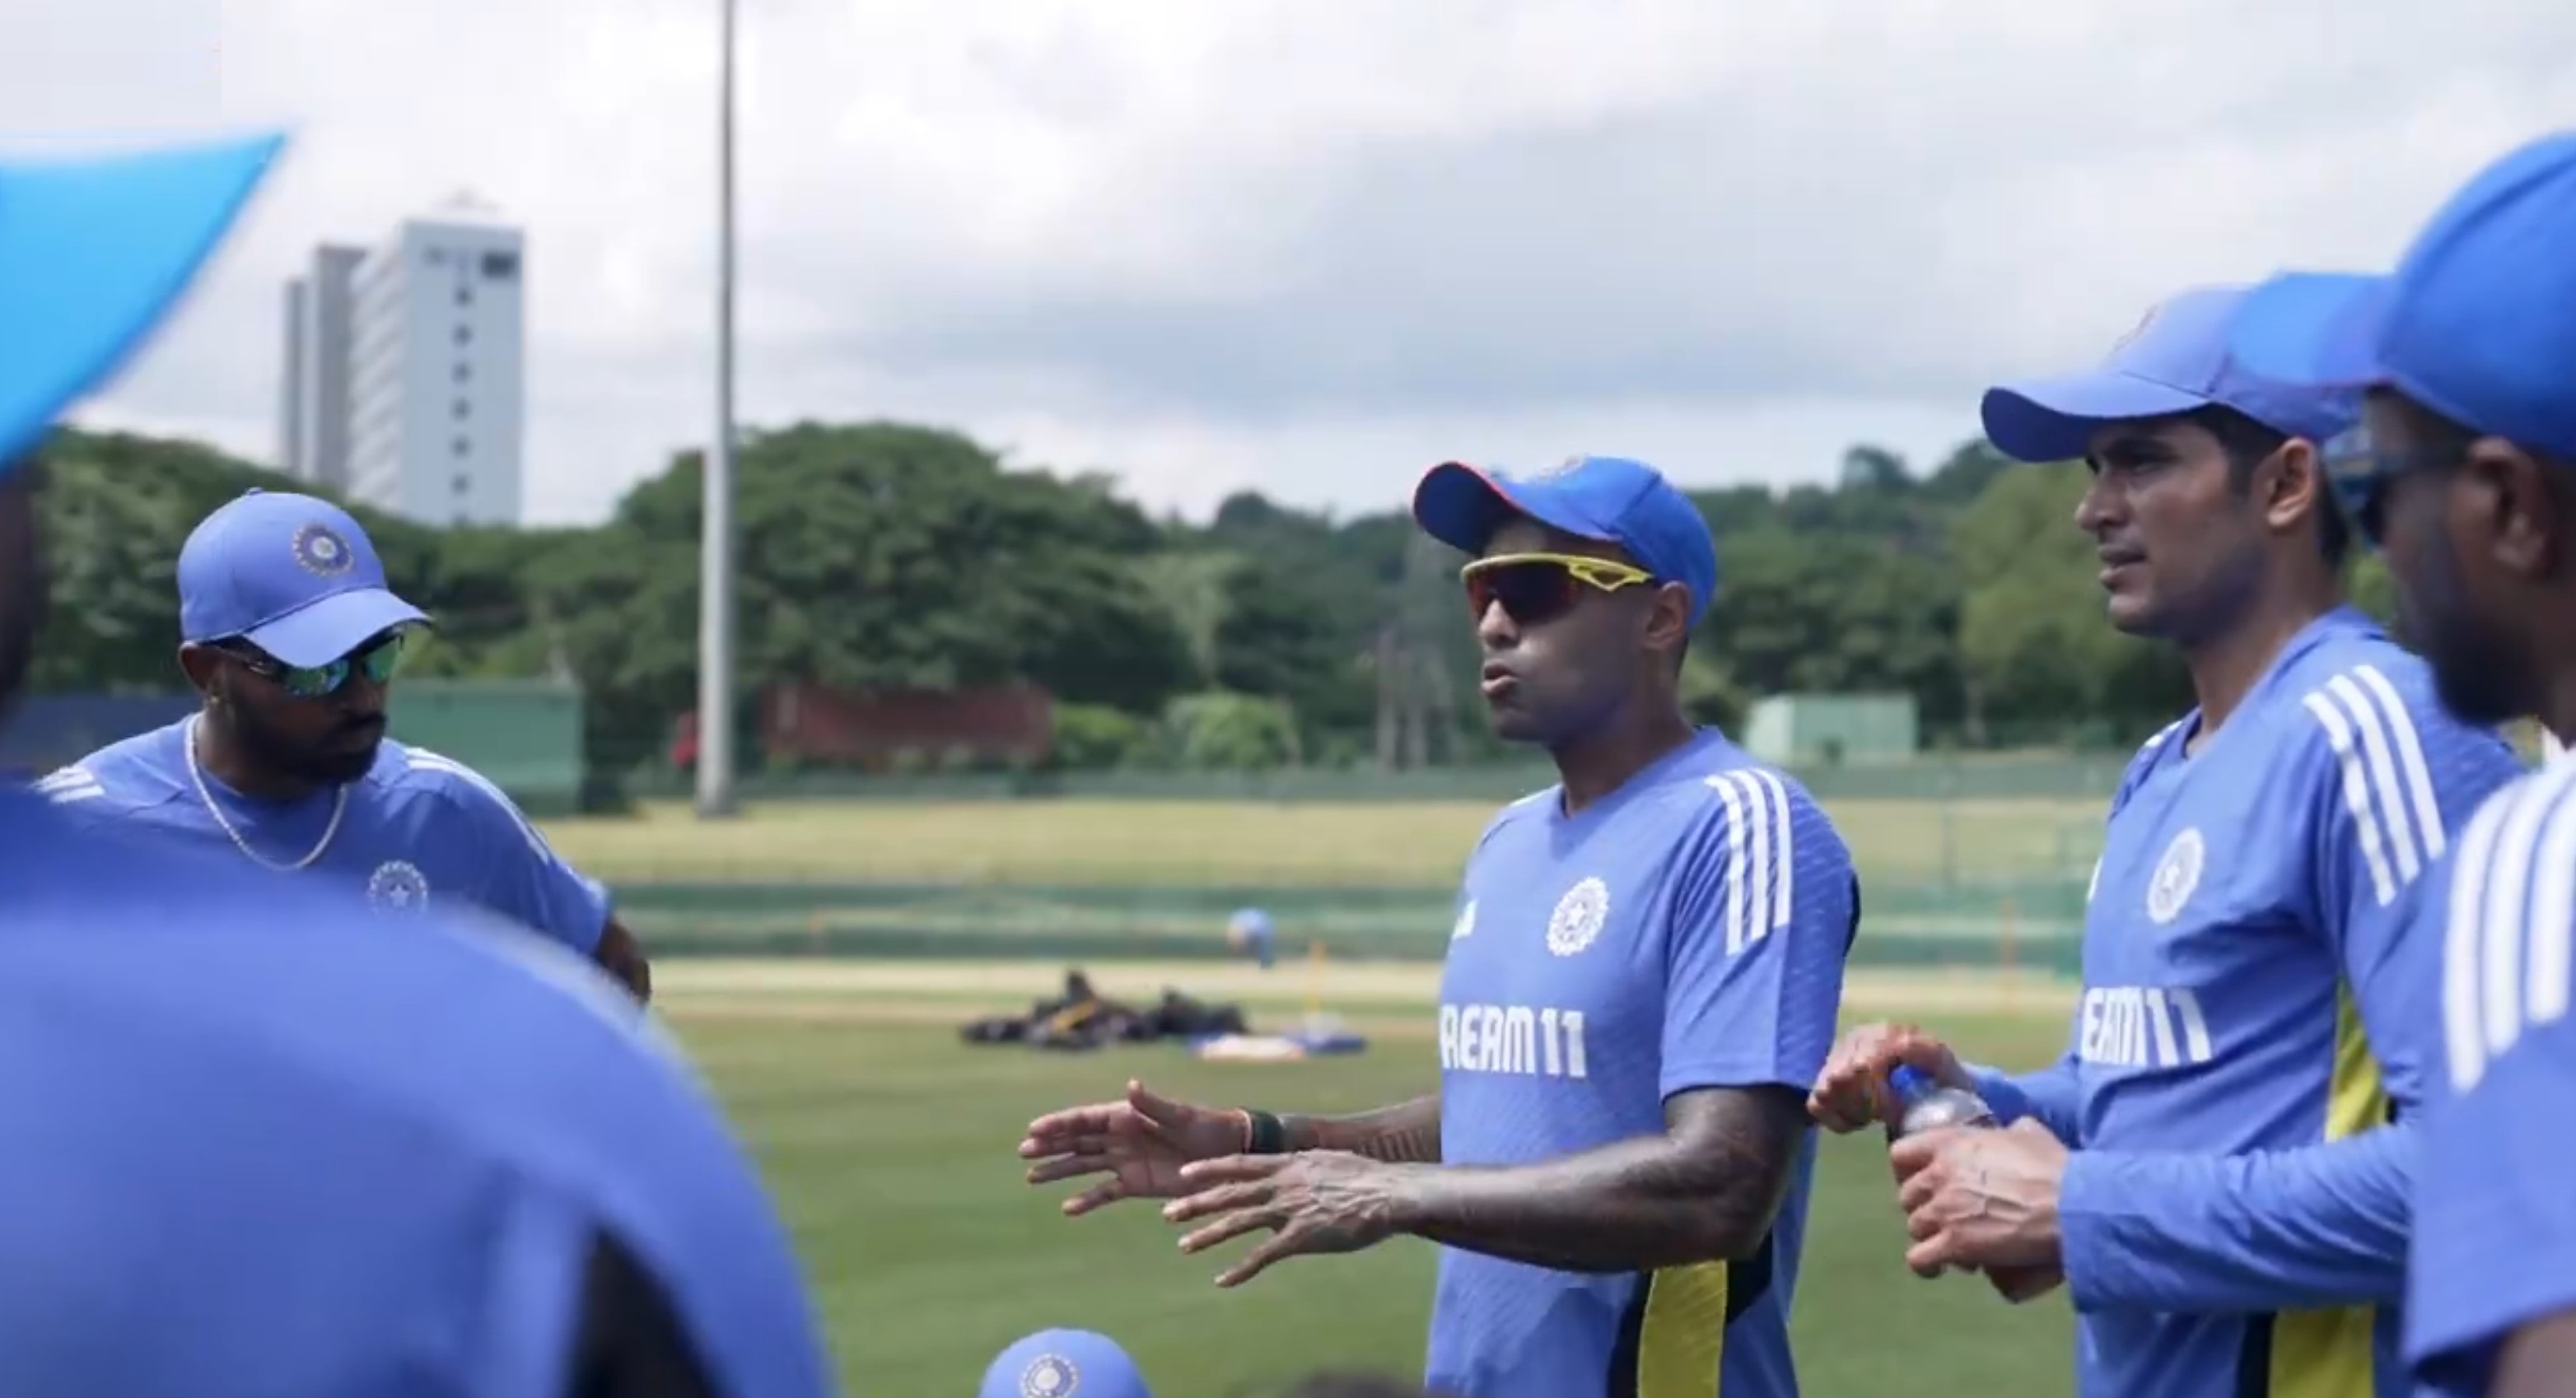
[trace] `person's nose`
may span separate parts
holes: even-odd
[[[2125,502],[2107,472],[2097,472],[2092,476],[2085,492],[2079,499],[2074,512],[2074,522],[2078,528],[2096,537],[2125,520]]]

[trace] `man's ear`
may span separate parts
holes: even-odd
[[[1656,589],[1645,621],[1645,638],[1649,644],[1679,654],[1689,640],[1691,603],[1687,587],[1678,583],[1665,583]]]
[[[213,697],[221,680],[223,662],[220,654],[210,647],[192,643],[183,643],[178,652],[180,666],[192,689],[204,696]]]
[[[2263,487],[2265,520],[2275,528],[2286,532],[2314,519],[2319,513],[2336,507],[2327,494],[2322,462],[2314,445],[2304,438],[2292,437],[2282,444],[2257,471],[2269,479]]]
[[[2572,542],[2564,535],[2570,524],[2560,491],[2554,488],[2553,469],[2513,443],[2494,437],[2483,437],[2471,444],[2461,470],[2479,491],[2495,562],[2524,579],[2540,579],[2566,567]]]

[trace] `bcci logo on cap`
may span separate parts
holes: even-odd
[[[1020,1398],[1069,1398],[1078,1392],[1080,1381],[1079,1371],[1070,1360],[1056,1355],[1044,1355],[1034,1360],[1022,1374],[1019,1386]]]
[[[298,530],[292,542],[292,550],[297,563],[307,571],[320,577],[334,577],[347,573],[354,565],[355,557],[347,542],[325,525],[309,524]]]
[[[1583,467],[1588,459],[1581,455],[1572,455],[1533,474],[1529,479],[1534,482],[1548,482],[1558,480],[1575,472]]]

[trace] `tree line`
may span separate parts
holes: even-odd
[[[739,679],[745,694],[798,679],[854,690],[1034,684],[1056,695],[1058,762],[1072,766],[1436,765],[1495,756],[1474,695],[1475,644],[1449,550],[1421,538],[1400,509],[1342,519],[1237,493],[1203,523],[1151,515],[1102,476],[1005,468],[996,452],[956,432],[887,421],[748,432],[737,453]],[[1793,692],[1904,692],[1916,699],[1927,743],[1948,747],[2114,744],[2152,730],[2188,704],[2188,681],[2170,650],[2123,639],[2105,623],[2089,541],[2071,523],[2083,466],[2015,466],[1974,440],[1926,470],[1876,446],[1852,447],[1833,485],[1743,486],[1694,494],[1719,539],[1721,591],[1691,649],[1685,698],[1704,720],[1736,722],[1755,696]],[[433,528],[359,509],[396,585],[440,622],[420,671],[456,677],[566,676],[583,686],[592,770],[615,773],[661,759],[675,719],[694,705],[701,457],[685,452],[625,494],[606,523],[580,529]],[[195,442],[64,430],[41,453],[54,599],[35,679],[47,691],[165,691],[175,686],[175,554],[195,520],[247,488],[305,488]],[[2356,586],[2384,607],[2387,581],[2368,559]]]

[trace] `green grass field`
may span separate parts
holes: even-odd
[[[1366,1056],[1302,1064],[1215,1065],[1155,1047],[1070,1057],[960,1044],[951,1027],[971,1015],[1019,1008],[1052,988],[1059,968],[1028,964],[673,962],[664,970],[662,1004],[757,1152],[793,1226],[850,1392],[923,1396],[969,1393],[984,1363],[1009,1339],[1052,1324],[1097,1328],[1121,1338],[1169,1398],[1264,1394],[1319,1364],[1418,1373],[1431,1277],[1431,1250],[1407,1241],[1349,1258],[1297,1259],[1233,1293],[1210,1285],[1223,1260],[1179,1256],[1173,1230],[1140,1205],[1073,1222],[1056,1214],[1057,1193],[1025,1187],[1012,1150],[1027,1119],[1054,1107],[1114,1093],[1129,1074],[1189,1097],[1314,1110],[1361,1109],[1434,1087],[1427,1008],[1436,972],[1424,966],[1332,966],[1318,982],[1239,966],[1092,967],[1110,994],[1148,996],[1167,983],[1249,1003],[1256,1022],[1280,1023],[1313,994],[1374,1041]],[[1813,1398],[1878,1398],[1897,1393],[2022,1398],[2065,1393],[2071,1370],[2069,1323],[2061,1300],[2008,1309],[1971,1278],[1918,1281],[1901,1267],[1901,1226],[1879,1143],[1866,1137],[1828,1142],[1818,1173],[1794,1328],[1805,1390]],[[2063,1043],[2066,1001],[2061,989],[1961,979],[1856,975],[1846,1006],[1855,1017],[1912,1016],[1943,1027],[1969,1053],[2006,1064],[2041,1063]]]
[[[565,857],[613,882],[852,882],[1319,887],[1449,887],[1495,806],[1468,802],[1286,803],[1064,800],[1007,802],[803,803],[754,808],[737,821],[701,824],[681,804],[649,804],[632,817],[571,819],[546,823],[545,832]],[[2046,799],[1950,802],[1854,799],[1828,805],[1866,880],[1985,879],[2084,872],[2102,816],[2099,802]]]

